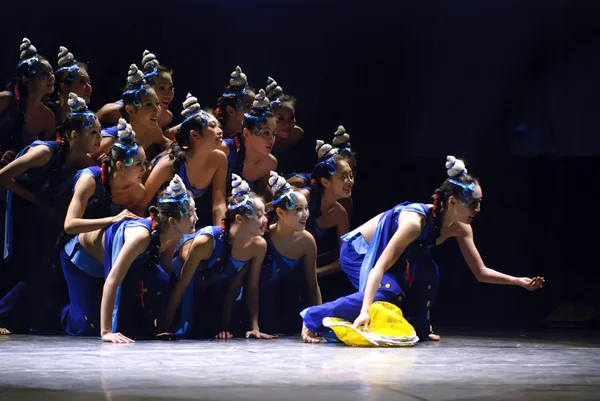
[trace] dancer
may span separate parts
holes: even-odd
[[[463,161],[448,155],[446,165],[449,178],[435,191],[433,204],[405,202],[375,217],[343,237],[343,245],[341,253],[342,268],[359,292],[316,307],[311,307],[302,312],[304,323],[302,333],[305,342],[319,342],[315,335],[331,335],[330,331],[321,324],[324,317],[337,317],[349,321],[354,321],[353,326],[367,329],[370,320],[369,308],[373,301],[384,301],[392,303],[401,308],[414,328],[421,341],[439,340],[439,336],[433,334],[430,319],[430,309],[436,298],[439,281],[439,272],[431,254],[433,247],[452,237],[456,238],[466,263],[478,281],[486,283],[517,285],[529,290],[540,289],[544,283],[544,278],[513,277],[496,271],[485,266],[474,243],[471,223],[480,210],[482,198],[482,189],[477,179],[468,174]]]
[[[244,118],[244,114],[249,112],[255,97],[254,90],[247,84],[247,77],[238,65],[235,70],[231,73],[229,84],[222,95],[217,101],[215,109],[215,114],[222,126],[224,138],[233,138],[236,133],[242,129],[242,125]]]
[[[55,73],[56,80],[55,87],[55,93],[57,97],[54,111],[59,125],[71,111],[70,107],[68,103],[70,93],[74,93],[85,101],[89,107],[92,93],[92,86],[89,75],[87,65],[84,63],[76,61],[72,53],[64,46],[60,46],[58,57],[58,68]]]

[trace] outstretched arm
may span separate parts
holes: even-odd
[[[460,250],[468,266],[477,280],[484,283],[510,285],[517,285],[532,291],[541,288],[545,280],[541,277],[530,278],[524,277],[516,277],[501,273],[495,270],[486,267],[475,245],[473,235],[472,227],[469,225],[464,225],[465,235],[457,238]]]
[[[115,304],[117,289],[121,284],[135,258],[146,250],[150,242],[150,234],[145,228],[139,227],[134,227],[125,231],[125,241],[123,247],[109,273],[104,284],[101,303],[101,337],[103,341],[122,343],[128,343],[134,341],[119,333],[113,333],[112,322],[112,317]]]
[[[392,267],[400,257],[408,245],[418,238],[422,230],[423,220],[422,216],[414,212],[406,211],[400,214],[398,228],[394,234],[369,274],[364,293],[364,297],[361,311],[359,316],[352,326],[357,327],[364,325],[366,329],[370,319],[369,308],[372,303],[384,273]]]
[[[213,175],[212,186],[212,205],[213,225],[218,226],[220,225],[221,221],[225,216],[227,209],[225,199],[227,185],[226,185],[228,165],[227,164],[227,158],[222,151],[214,151],[214,158],[217,159],[217,169]]]

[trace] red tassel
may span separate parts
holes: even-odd
[[[21,100],[20,91],[19,92],[19,87],[17,84],[15,87],[15,96],[17,101]]]
[[[316,185],[317,184],[317,180],[315,178],[311,178],[310,184],[312,185]]]
[[[216,118],[220,117],[221,113],[221,111],[220,107],[217,107],[214,111],[215,117],[218,117]]]
[[[157,225],[156,216],[154,212],[150,212],[151,222],[151,229],[154,230],[156,229]]]
[[[235,141],[236,149],[240,149],[241,147],[241,145],[239,141],[239,137],[237,136],[236,135],[234,139]]]
[[[108,167],[106,163],[102,163],[101,168],[101,181],[104,186],[107,183],[108,179]]]
[[[226,224],[225,219],[222,219],[221,222],[220,226],[223,231],[227,230],[226,229]]]
[[[139,281],[140,287],[140,292],[138,296],[139,296],[142,308],[145,308],[144,297],[144,281],[142,280]]]

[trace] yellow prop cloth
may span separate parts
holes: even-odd
[[[401,310],[396,306],[390,303],[377,301],[373,303],[369,309],[370,318],[369,331],[363,331],[362,328],[358,329],[353,328],[351,323],[339,318],[327,317],[323,319],[323,325],[332,329],[338,338],[345,344],[351,346],[366,347],[381,346],[393,346],[395,347],[412,346],[417,343],[419,339],[412,325],[404,318]]]

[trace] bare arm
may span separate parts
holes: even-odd
[[[419,237],[422,229],[423,219],[418,213],[406,211],[400,214],[398,228],[368,275],[368,279],[365,287],[364,296],[361,314],[369,314],[369,308],[372,303],[384,273],[390,269],[396,262],[409,244]]]
[[[225,201],[227,173],[228,169],[227,158],[222,151],[214,151],[213,154],[217,161],[218,166],[213,176],[212,185],[212,205],[213,225],[219,226],[226,213],[226,203]]]
[[[108,154],[108,151],[112,145],[116,142],[116,139],[112,137],[108,136],[106,137],[102,137],[99,151],[93,155],[91,156],[97,159],[100,156],[104,154]]]
[[[152,170],[144,185],[144,196],[141,202],[134,207],[134,212],[140,212],[143,214],[156,194],[164,183],[170,181],[173,177],[173,161],[168,156],[164,156]]]
[[[259,287],[260,275],[264,258],[266,254],[267,246],[266,241],[259,237],[256,246],[256,254],[251,261],[248,280],[248,305],[250,317],[250,330],[260,332],[259,325]]]
[[[184,262],[180,275],[174,287],[168,302],[163,321],[161,324],[162,330],[168,330],[172,324],[176,312],[183,298],[185,292],[202,260],[207,260],[211,256],[213,248],[213,238],[207,235],[194,237],[189,246],[183,246],[180,252],[180,256]]]
[[[464,225],[465,235],[457,238],[458,244],[465,261],[476,279],[480,282],[492,284],[513,285],[517,285],[530,290],[541,288],[544,282],[543,278],[530,279],[525,277],[516,277],[504,274],[492,269],[486,267],[474,243],[473,231],[471,225]]]
[[[97,113],[97,116],[102,126],[110,126],[117,125],[120,118],[122,118],[120,111],[122,107],[119,103],[108,103],[101,108]]]
[[[33,203],[36,203],[36,198],[34,194],[15,181],[15,178],[26,172],[31,168],[44,166],[51,158],[52,152],[49,147],[41,145],[30,148],[24,155],[23,155],[1,169],[0,170],[0,185],[17,195]]]
[[[94,178],[88,174],[82,174],[75,186],[74,193],[68,208],[64,224],[64,229],[67,234],[75,234],[93,231],[99,229],[109,226],[115,221],[114,216],[96,219],[83,219],[88,201],[93,195],[96,189],[96,184]]]
[[[335,217],[336,223],[336,231],[338,239],[338,248],[335,250],[337,254],[336,256],[336,260],[328,264],[317,269],[318,276],[324,276],[333,274],[341,271],[341,267],[339,259],[339,253],[341,248],[342,242],[341,237],[346,234],[349,230],[349,223],[346,211],[340,204],[336,209],[336,213]]]
[[[121,284],[135,258],[144,252],[150,243],[150,234],[144,227],[133,227],[125,231],[125,241],[123,247],[109,273],[104,285],[101,303],[101,336],[106,341],[110,340],[110,336],[112,333],[112,316],[114,308],[117,289]]]
[[[309,233],[305,232],[306,236],[305,243],[305,248],[306,250],[302,258],[302,262],[304,267],[306,281],[307,283],[308,294],[310,305],[322,305],[322,297],[317,278],[317,250],[316,243],[313,236]]]
[[[55,115],[51,110],[44,106],[44,127],[42,132],[39,137],[42,140],[47,141],[55,139],[54,136],[56,125]]]

